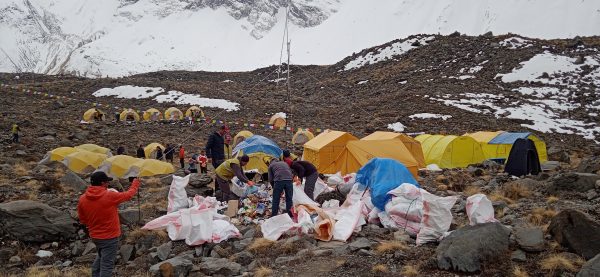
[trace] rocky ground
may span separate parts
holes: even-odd
[[[182,144],[190,151],[198,150],[215,127],[208,124],[194,125],[151,123],[128,125],[111,122],[80,124],[81,114],[92,106],[84,100],[140,109],[155,107],[163,110],[171,105],[151,101],[93,97],[91,93],[101,88],[122,85],[156,86],[239,102],[241,111],[227,112],[217,109],[204,109],[207,116],[227,120],[265,123],[271,114],[282,111],[289,112],[286,101],[293,103],[293,126],[337,129],[351,132],[359,137],[376,130],[384,130],[389,123],[402,121],[409,132],[460,134],[480,130],[523,130],[527,119],[498,118],[487,113],[474,113],[425,98],[423,94],[460,96],[464,91],[482,91],[492,94],[507,93],[508,87],[495,78],[496,73],[505,73],[550,45],[553,49],[577,57],[571,46],[583,43],[590,52],[600,45],[596,38],[553,41],[534,41],[534,46],[510,51],[496,46],[504,37],[483,36],[469,37],[456,35],[443,37],[404,56],[351,71],[341,71],[347,60],[331,66],[292,66],[292,97],[288,97],[283,87],[267,81],[276,78],[276,67],[236,73],[184,72],[157,72],[116,79],[85,79],[68,76],[51,76],[27,74],[0,74],[0,82],[77,99],[69,100],[44,97],[1,87],[0,108],[0,128],[6,131],[0,145],[0,265],[0,274],[8,276],[89,276],[88,268],[95,255],[94,245],[77,224],[76,208],[78,197],[87,184],[84,177],[71,173],[60,164],[36,165],[47,151],[60,146],[94,143],[115,149],[122,144],[131,156],[139,144],[154,142]],[[580,271],[596,272],[581,276],[597,276],[600,250],[600,150],[595,143],[573,134],[534,132],[548,143],[550,159],[559,162],[559,167],[538,176],[516,179],[506,176],[498,165],[487,163],[463,169],[421,173],[419,181],[423,188],[437,195],[459,195],[460,199],[452,210],[454,232],[440,243],[420,246],[402,230],[389,230],[376,225],[366,225],[347,242],[320,242],[306,236],[289,236],[274,242],[265,241],[256,225],[240,226],[243,238],[191,248],[180,242],[170,242],[165,232],[141,231],[137,222],[137,199],[122,206],[123,237],[116,271],[118,276],[146,276],[173,273],[194,276],[244,275],[250,276],[448,276],[477,274],[483,276],[574,276]],[[139,198],[144,222],[166,213],[167,178],[144,179]],[[498,223],[470,226],[465,212],[466,197],[481,192],[493,201]],[[491,66],[479,72],[476,79],[461,80],[440,77],[457,75],[459,69],[479,63],[464,56],[484,52]],[[289,143],[292,133],[254,128],[252,132],[271,137],[283,146],[301,151]],[[410,115],[423,112],[453,115],[449,120],[405,120]],[[21,122],[22,144],[10,144],[8,131],[13,122]],[[571,118],[583,121],[598,121],[583,106],[570,111]],[[599,90],[593,86],[573,95],[573,99],[584,104],[598,99],[586,92]],[[40,250],[52,252],[52,257],[36,257]],[[458,59],[457,65],[441,66],[445,61]],[[232,133],[242,130],[244,126],[232,125]],[[173,268],[158,265],[168,259]],[[28,223],[45,226],[32,229]],[[129,186],[125,181],[113,186]],[[357,82],[369,79],[363,86]]]

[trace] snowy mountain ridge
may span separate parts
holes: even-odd
[[[541,38],[563,38],[577,36],[600,35],[600,1],[588,0],[505,0],[380,0],[375,3],[358,0],[254,0],[106,0],[102,1],[82,0],[7,0],[0,4],[0,72],[13,72],[30,71],[49,74],[73,74],[91,77],[104,76],[121,76],[161,70],[195,70],[228,71],[249,70],[279,62],[286,7],[290,2],[290,36],[292,40],[292,62],[298,64],[332,64],[362,49],[414,34],[448,34],[455,31],[475,35],[491,31],[495,33],[517,33],[525,36]]]

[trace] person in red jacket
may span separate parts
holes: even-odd
[[[79,219],[82,224],[86,225],[90,236],[97,249],[97,255],[95,260],[92,265],[92,277],[104,277],[112,276],[115,260],[118,249],[119,238],[121,233],[118,211],[118,205],[123,202],[130,200],[136,193],[140,184],[138,178],[134,178],[128,191],[122,193],[107,189],[109,182],[113,180],[103,172],[96,172],[91,175],[91,185],[80,198],[77,206]]]
[[[182,144],[181,146],[180,144],[179,149],[179,155],[180,163],[182,170],[185,166],[185,150]]]

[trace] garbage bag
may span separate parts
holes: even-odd
[[[181,209],[188,208],[190,205],[185,188],[189,184],[190,175],[183,177],[181,177],[174,175],[172,177],[172,182],[169,190],[168,199],[168,203],[167,212],[170,213]]]
[[[312,200],[308,197],[304,191],[301,186],[293,185],[293,194],[292,198],[294,207],[295,206],[300,205],[309,205],[315,207],[319,207],[320,205],[316,202]]]
[[[436,242],[440,240],[448,230],[452,221],[452,216],[451,209],[454,204],[458,200],[458,196],[439,197],[423,190],[421,192],[423,199],[423,215],[421,223],[421,229],[417,235],[416,244],[419,245],[430,242]]]
[[[403,184],[387,193],[393,197],[385,206],[385,215],[378,214],[383,225],[385,219],[386,227],[392,227],[394,226],[407,232],[412,236],[416,236],[419,232],[421,228],[421,223],[423,215],[423,207],[422,190],[411,184]],[[394,221],[391,223],[387,220]]]
[[[186,244],[191,246],[198,245],[202,244],[206,242],[211,242],[213,233],[213,213],[212,209],[197,210],[189,209],[181,214],[184,219],[189,213],[189,222],[186,220],[181,222],[185,225],[181,228],[182,234],[179,236],[184,236]],[[189,224],[189,233],[183,233],[187,231],[187,230],[183,228],[188,228],[187,224]],[[171,236],[170,232],[169,234],[170,238]]]
[[[298,226],[300,229],[302,233],[307,234],[311,233],[314,229],[315,225],[311,217],[310,213],[305,206],[301,205],[300,205],[296,207],[297,214],[297,218]]]
[[[468,215],[470,225],[474,225],[482,223],[495,222],[497,221],[494,216],[494,209],[491,201],[483,194],[476,194],[467,198],[466,209],[467,217]]]
[[[262,233],[264,238],[269,240],[276,241],[282,234],[295,227],[295,224],[287,213],[284,213],[270,218],[265,221],[260,225]]]
[[[336,219],[337,221],[334,226],[333,233],[333,239],[340,241],[346,241],[352,234],[355,229],[359,226],[359,222],[362,216],[361,212],[364,204],[362,201],[357,201],[348,206],[340,209],[336,215]]]
[[[212,221],[213,226],[212,239],[212,243],[219,243],[223,241],[227,240],[231,238],[237,238],[241,237],[241,234],[237,228],[231,223],[229,221],[217,219]]]

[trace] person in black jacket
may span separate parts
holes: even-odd
[[[174,154],[175,148],[169,144],[167,144],[165,149],[164,152],[166,160],[170,162],[171,163],[173,163],[174,158]]]
[[[163,150],[158,146],[157,145],[156,152],[156,159],[159,160],[163,160]]]
[[[208,161],[212,163],[214,169],[218,168],[221,163],[225,160],[224,144],[225,144],[224,140],[224,136],[228,130],[226,125],[220,127],[219,131],[215,132],[209,136],[206,146],[205,150],[208,158]]]
[[[117,155],[123,155],[125,154],[125,150],[124,146],[119,146],[117,150]]]
[[[305,184],[304,191],[311,200],[313,200],[314,194],[315,185],[318,178],[319,174],[315,166],[311,163],[307,161],[293,161],[291,167],[293,171],[295,176],[297,176],[300,180],[301,183],[304,178],[306,179]]]
[[[137,159],[138,158],[143,158],[141,159],[145,158],[145,153],[144,149],[142,145],[139,145],[139,147],[136,152]]]

